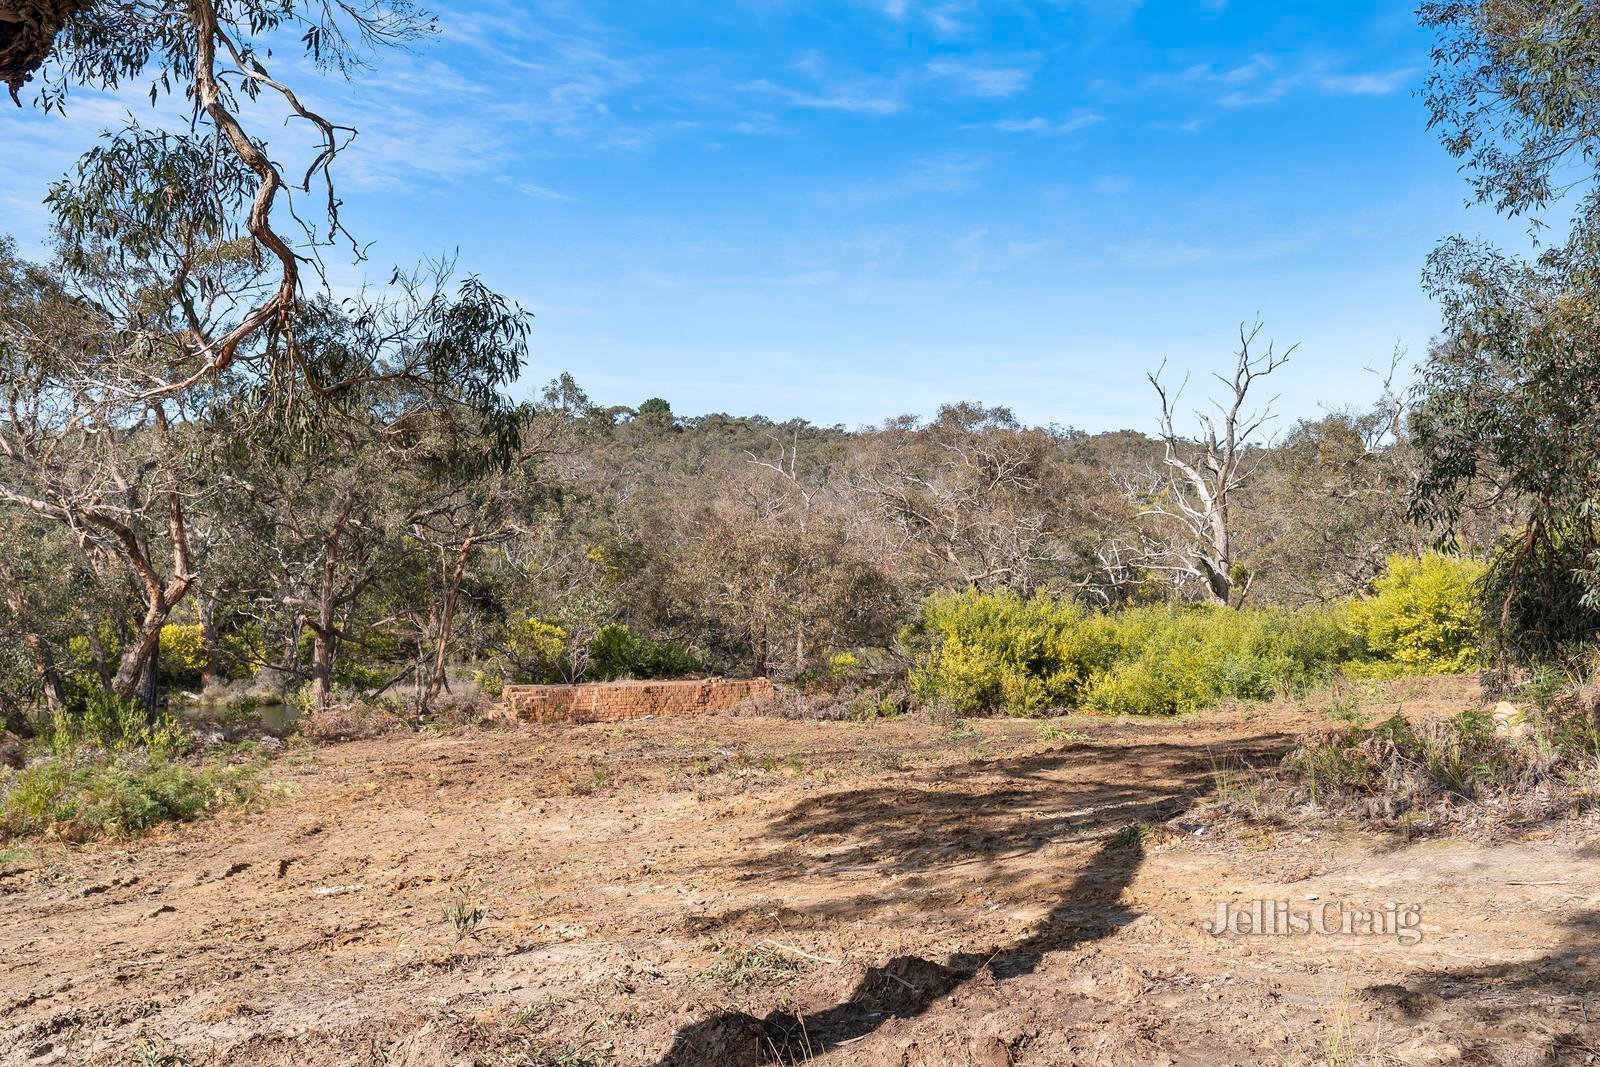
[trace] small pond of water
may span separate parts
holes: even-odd
[[[225,740],[234,740],[265,735],[279,737],[285,737],[293,732],[301,713],[300,708],[292,704],[280,703],[257,704],[244,707],[220,707],[189,702],[174,702],[173,711],[184,725],[197,733],[217,733]]]

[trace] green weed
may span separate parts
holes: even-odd
[[[454,898],[442,909],[444,918],[454,931],[458,941],[470,937],[476,938],[479,929],[487,918],[487,912],[478,899],[476,888],[472,886],[457,888]]]
[[[142,1042],[132,1050],[129,1059],[130,1067],[192,1067],[192,1061],[178,1048],[164,1041],[153,1039]]]
[[[1046,721],[1038,724],[1035,729],[1037,739],[1042,742],[1063,742],[1075,744],[1086,744],[1091,742],[1091,738],[1082,732],[1063,727],[1053,721]]]
[[[85,750],[35,761],[0,785],[0,839],[30,836],[48,836],[71,840],[131,836],[163,822],[185,822],[221,807],[245,802],[256,793],[254,767],[210,766],[192,767],[154,751],[131,751],[112,754]]]

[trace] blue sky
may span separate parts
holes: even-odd
[[[372,246],[375,278],[393,264],[459,249],[460,263],[536,311],[529,386],[568,370],[602,403],[631,403],[660,394],[682,414],[724,410],[858,425],[964,398],[1011,406],[1025,420],[1099,429],[1153,425],[1147,370],[1221,369],[1241,319],[1263,318],[1267,335],[1302,347],[1277,384],[1290,418],[1371,399],[1377,383],[1362,371],[1401,344],[1420,357],[1438,318],[1418,286],[1424,256],[1446,233],[1505,229],[1484,209],[1465,210],[1466,185],[1426,127],[1419,88],[1430,47],[1405,3],[1273,3],[1238,0],[723,0],[711,4],[511,2],[437,3],[443,34],[409,54],[386,55],[348,87],[297,70],[314,101],[363,132],[339,166],[349,225]],[[79,93],[67,118],[14,111],[0,168],[0,219],[31,250],[44,239],[43,184],[66,169],[96,128],[142,107],[136,89],[120,100]],[[360,268],[336,262],[334,282],[355,285]]]

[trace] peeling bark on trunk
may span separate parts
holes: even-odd
[[[100,519],[99,524],[116,538],[145,590],[146,612],[134,640],[124,652],[111,690],[120,697],[132,697],[158,647],[161,628],[166,624],[173,609],[189,591],[194,580],[191,574],[187,527],[177,474],[169,467],[165,472],[168,537],[172,553],[173,575],[164,582],[156,571],[143,545],[133,531],[124,525]],[[168,429],[165,414],[158,407],[155,412],[156,423],[164,435]]]
[[[465,570],[473,548],[477,541],[478,531],[475,526],[470,528],[459,548],[447,577],[444,601],[438,626],[435,655],[429,680],[422,698],[423,711],[429,706],[444,686],[449,643],[460,590]]]
[[[313,634],[312,681],[313,706],[320,711],[326,708],[332,693],[332,675],[337,635],[336,619],[339,597],[338,581],[344,533],[355,504],[355,492],[349,490],[324,539],[321,570],[319,575],[316,619],[306,621]]]
[[[214,595],[202,589],[198,596],[197,612],[199,623],[203,657],[201,676],[201,685],[202,691],[211,687],[216,679],[219,659],[219,643],[216,636],[215,621],[216,599]]]
[[[20,581],[14,571],[0,560],[0,581],[6,586],[6,603],[23,635],[23,641],[33,662],[37,679],[44,697],[47,710],[53,713],[64,704],[64,694],[61,679],[55,667],[48,644],[32,625],[32,619]]]
[[[326,708],[331,697],[334,644],[335,585],[339,555],[339,532],[335,531],[326,543],[319,587],[317,620],[308,623],[313,633],[312,668],[312,694],[314,707],[321,710]]]
[[[145,680],[147,665],[152,661],[158,647],[160,631],[170,615],[171,608],[159,590],[147,603],[145,615],[132,641],[124,651],[112,681],[112,691],[120,697],[133,698]]]

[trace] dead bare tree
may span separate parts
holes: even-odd
[[[926,591],[952,584],[983,590],[1006,588],[1032,594],[1068,559],[1068,496],[1059,480],[1060,468],[1052,462],[1057,442],[1049,431],[1022,427],[1007,409],[964,404],[944,407],[935,421],[924,427],[888,427],[877,436],[878,453],[860,465],[852,480],[855,493],[874,506],[883,527],[893,538],[892,554],[920,557]]]
[[[1263,353],[1252,352],[1263,324],[1241,324],[1233,375],[1214,374],[1230,394],[1223,400],[1210,402],[1214,411],[1198,409],[1194,413],[1202,433],[1196,441],[1178,435],[1174,415],[1188,379],[1171,393],[1161,380],[1166,364],[1148,377],[1161,403],[1160,437],[1164,445],[1164,478],[1140,510],[1140,517],[1160,520],[1169,530],[1146,552],[1142,566],[1199,579],[1208,598],[1221,605],[1241,605],[1248,594],[1248,578],[1236,590],[1230,511],[1257,467],[1250,455],[1264,426],[1273,419],[1274,396],[1258,408],[1249,408],[1251,387],[1286,364],[1298,345],[1279,353],[1269,341]]]

